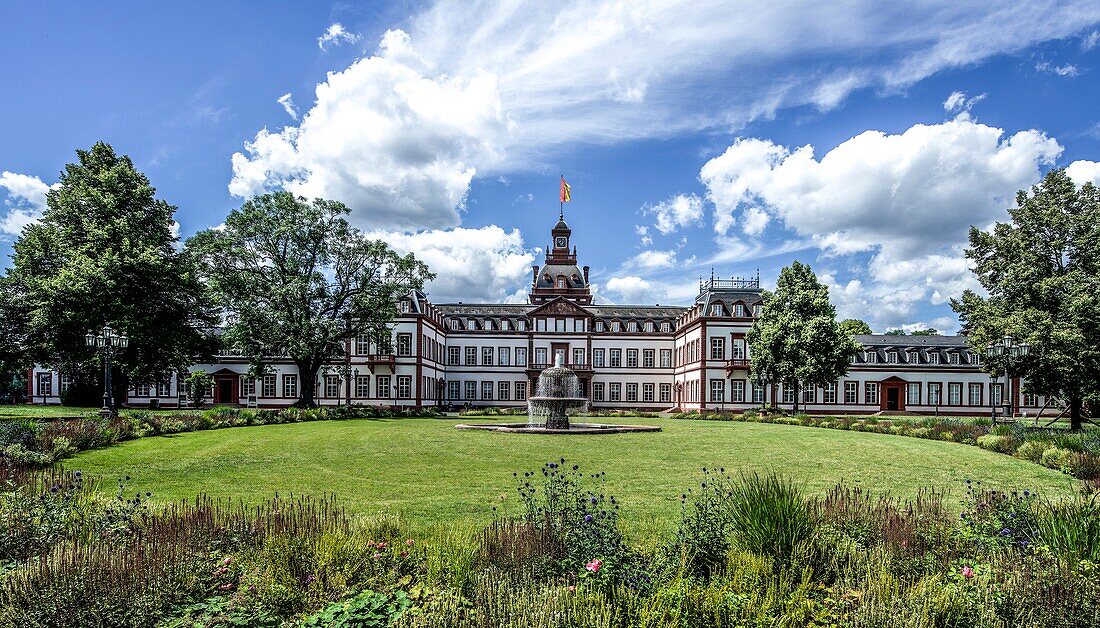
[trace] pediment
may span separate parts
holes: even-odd
[[[568,299],[564,297],[558,297],[532,310],[528,314],[529,317],[538,316],[562,316],[591,317],[592,313]]]

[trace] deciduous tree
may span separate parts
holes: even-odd
[[[799,393],[801,385],[822,386],[834,382],[847,373],[851,362],[862,347],[837,323],[835,309],[828,299],[828,288],[819,282],[809,266],[796,261],[780,272],[775,292],[764,291],[761,313],[746,336],[751,349],[752,379],[759,383],[775,384],[780,382],[795,389],[795,412],[798,408]]]
[[[843,330],[850,335],[865,335],[872,334],[872,331],[870,327],[865,321],[858,319],[846,319],[839,322],[839,324]]]
[[[370,240],[347,222],[348,208],[339,202],[321,199],[309,200],[284,192],[254,197],[227,217],[224,228],[203,231],[188,241],[187,248],[202,260],[203,276],[218,298],[226,324],[225,342],[249,358],[254,375],[267,371],[273,359],[287,355],[297,367],[300,380],[298,406],[315,406],[315,380],[321,367],[343,353],[343,340],[366,334],[384,347],[390,347],[391,321],[397,313],[397,301],[432,277],[425,265],[410,255],[400,256],[382,241]]]
[[[953,303],[974,350],[981,353],[991,343],[1008,334],[1031,346],[1030,354],[1015,367],[1010,375],[1026,377],[1026,388],[1033,393],[1058,397],[1067,402],[1073,430],[1082,428],[1085,403],[1100,395],[1100,191],[1090,183],[1078,188],[1063,170],[1052,170],[1039,184],[1017,194],[1017,206],[1009,210],[1010,222],[996,224],[990,232],[971,227],[966,255],[974,262],[974,272],[989,296],[967,291]],[[986,359],[982,367],[999,376],[1005,365]]]

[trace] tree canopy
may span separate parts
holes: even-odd
[[[1010,222],[996,224],[989,233],[972,226],[966,256],[973,261],[975,275],[989,296],[983,296],[969,290],[953,302],[975,351],[981,352],[993,342],[1008,334],[1031,346],[1031,352],[1010,373],[1027,378],[1025,389],[1037,394],[1055,396],[1068,403],[1073,429],[1081,428],[1084,416],[1084,404],[1100,398],[1100,191],[1090,183],[1078,188],[1063,170],[1051,170],[1038,185],[1017,194],[1017,206],[1009,210]],[[1006,366],[994,360],[983,360],[983,368],[999,376]]]
[[[850,335],[867,335],[873,333],[870,327],[865,321],[858,319],[846,319],[839,322],[840,328]]]
[[[795,411],[798,407],[799,389],[802,385],[823,386],[838,379],[848,372],[849,366],[862,347],[837,323],[835,309],[829,300],[827,287],[820,283],[809,266],[796,261],[780,272],[775,292],[764,291],[761,313],[746,336],[751,349],[751,374],[754,381],[773,385],[780,382],[795,389]]]
[[[265,372],[273,359],[288,355],[298,368],[300,379],[298,406],[314,406],[316,376],[322,366],[343,353],[345,339],[366,335],[383,348],[390,348],[390,321],[397,315],[397,301],[433,277],[425,265],[410,255],[400,256],[382,241],[370,240],[347,222],[348,208],[339,202],[321,199],[310,201],[283,191],[253,198],[227,216],[224,228],[205,230],[189,240],[186,247],[201,263],[203,278],[215,294],[226,323],[224,342],[248,357],[255,375]]]
[[[77,150],[78,162],[66,165],[58,184],[47,193],[47,208],[41,220],[26,227],[14,246],[13,265],[4,281],[5,311],[15,327],[9,331],[21,342],[18,360],[52,366],[79,378],[96,379],[98,356],[85,347],[84,334],[110,325],[130,337],[129,347],[118,354],[114,362],[123,376],[118,387],[124,391],[127,379],[154,383],[207,353],[212,320],[209,304],[189,258],[176,250],[173,218],[176,208],[155,196],[155,189],[146,177],[136,170],[129,157],[117,155],[110,145],[99,142],[87,151]]]

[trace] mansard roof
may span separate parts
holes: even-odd
[[[582,289],[587,287],[583,273],[577,265],[548,264],[538,269],[538,274],[533,283],[533,288],[538,289],[554,289],[556,286],[556,278],[560,275],[565,276],[568,287]]]
[[[684,307],[668,306],[622,305],[594,305],[585,307],[595,316],[603,318],[674,318],[684,311]]]
[[[896,348],[900,350],[928,348],[969,348],[968,336],[964,335],[942,336],[923,336],[872,334],[870,335],[854,335],[856,340],[866,347],[883,348]]]
[[[524,316],[538,306],[527,304],[497,304],[475,303],[471,304],[459,303],[437,304],[435,307],[446,316]]]

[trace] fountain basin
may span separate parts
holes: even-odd
[[[527,423],[514,423],[504,424],[497,423],[493,424],[462,424],[456,425],[457,429],[493,431],[509,433],[552,434],[611,434],[641,432],[660,432],[662,427],[656,426],[603,424],[589,423],[570,423],[567,428],[550,428],[540,425],[534,425]]]

